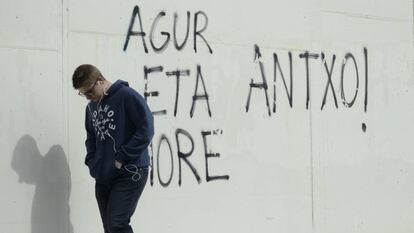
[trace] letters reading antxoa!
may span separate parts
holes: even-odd
[[[340,79],[340,91],[342,103],[345,107],[350,108],[354,105],[359,89],[359,74],[356,59],[352,53],[347,53],[345,54],[341,68]],[[317,59],[320,57],[326,72],[326,83],[321,108],[322,111],[326,103],[328,92],[330,90],[332,94],[335,106],[338,109],[338,105],[335,90],[332,80],[333,80],[333,71],[336,58],[335,54],[332,55],[331,63],[329,67],[324,51],[321,54],[311,53],[307,51],[299,55],[299,59],[305,59],[306,71],[306,109],[308,109],[310,100],[310,84],[309,59]],[[285,91],[287,95],[290,107],[293,108],[293,82],[292,53],[288,51],[290,76],[289,88],[288,86],[279,61],[278,54],[273,53],[274,66],[273,64],[274,71],[273,84],[273,113],[276,113],[276,88],[277,74],[279,74],[283,82]],[[246,112],[249,111],[252,89],[257,88],[263,90],[265,97],[268,115],[271,116],[271,111],[268,94],[268,86],[266,76],[264,69],[264,65],[262,61],[262,57],[259,46],[255,45],[255,49],[254,62],[259,66],[262,82],[255,82],[251,79],[247,102],[246,105]],[[352,100],[349,101],[345,96],[344,84],[345,76],[345,68],[349,63],[351,60],[355,71],[355,75],[356,85],[354,94]],[[364,111],[367,112],[368,98],[368,51],[366,47],[363,50],[365,66],[365,70]]]

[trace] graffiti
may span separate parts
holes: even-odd
[[[360,86],[360,79],[357,58],[353,53],[346,53],[340,68],[339,79],[336,75],[337,58],[336,54],[328,55],[324,52],[314,53],[307,51],[295,55],[289,50],[287,54],[288,60],[288,68],[283,66],[280,54],[273,52],[273,79],[269,85],[265,70],[265,63],[259,46],[254,44],[254,65],[259,72],[250,81],[247,101],[244,111],[249,112],[251,105],[253,91],[260,90],[264,96],[266,111],[269,116],[277,112],[278,97],[285,95],[290,108],[294,108],[294,69],[293,62],[296,56],[305,63],[306,93],[305,108],[309,109],[311,99],[310,95],[311,89],[311,63],[320,62],[322,69],[322,84],[321,91],[323,96],[320,109],[323,110],[331,98],[336,109],[338,109],[337,95],[345,108],[351,108],[355,106]],[[148,35],[142,19],[142,13],[140,7],[134,6],[122,51],[126,52],[131,38],[140,37],[143,49],[146,55],[152,50],[155,54],[164,54],[171,43],[178,52],[184,50],[192,35],[194,51],[196,55],[201,50],[197,47],[202,43],[210,56],[214,53],[206,37],[206,33],[208,25],[208,15],[201,10],[193,14],[187,10],[185,17],[181,17],[176,13],[172,14],[172,31],[164,30],[165,23],[170,15],[165,11],[158,12],[154,17]],[[158,142],[153,141],[151,145],[151,167],[150,180],[152,187],[156,179],[162,187],[169,187],[173,181],[175,170],[178,164],[178,185],[181,186],[183,182],[182,173],[184,169],[189,169],[191,175],[198,184],[202,184],[202,176],[194,162],[199,157],[193,154],[197,142],[187,129],[177,128],[174,133],[175,141],[170,140],[165,133],[161,133]],[[184,68],[165,69],[165,65],[150,66],[144,65],[143,70],[145,84],[144,89],[144,95],[146,102],[151,98],[156,98],[161,95],[160,91],[151,86],[151,80],[162,77],[168,79],[175,79],[175,96],[170,97],[173,108],[172,117],[176,118],[181,109],[180,104],[183,100],[180,96],[180,90],[183,80],[194,80],[194,91],[191,99],[192,103],[189,112],[190,119],[194,117],[198,100],[205,105],[205,112],[211,119],[212,113],[208,89],[201,64],[197,64],[195,70]],[[205,131],[201,130],[201,137],[204,150],[205,178],[206,182],[222,180],[229,180],[230,175],[212,175],[208,160],[220,158],[221,154],[208,151],[207,138],[213,136],[222,135],[222,130]],[[364,111],[367,112],[368,94],[368,52],[365,47],[363,51],[365,66],[365,84]],[[346,80],[353,78],[353,72],[344,72],[355,69],[355,87],[349,98],[349,88],[343,88]],[[165,108],[152,110],[155,116],[163,115],[167,116],[169,112]],[[333,80],[339,80],[339,87],[335,87]],[[190,144],[183,148],[183,139]],[[362,131],[366,131],[366,124],[362,123]],[[182,35],[177,35],[178,28],[183,31]],[[279,89],[283,91],[282,95],[278,93]],[[154,154],[154,146],[157,151]],[[270,93],[274,97],[269,97]]]
[[[175,132],[175,140],[177,148],[176,156],[175,156],[172,148],[170,139],[168,138],[166,134],[162,134],[158,142],[156,153],[152,152],[151,160],[152,167],[150,175],[150,182],[153,187],[154,183],[154,172],[155,170],[161,187],[167,187],[170,185],[174,175],[175,160],[178,160],[178,185],[182,186],[182,171],[186,166],[191,171],[198,185],[203,182],[196,166],[192,163],[190,159],[195,159],[193,155],[195,144],[195,140],[189,132],[179,127]],[[221,153],[214,153],[209,150],[207,140],[207,136],[219,135],[223,135],[223,130],[219,129],[218,130],[208,131],[201,131],[201,135],[203,140],[205,171],[205,176],[206,182],[209,182],[217,180],[227,180],[231,177],[228,175],[211,175],[210,169],[208,161],[213,158],[219,158]],[[160,163],[161,157],[166,155],[160,153],[162,146],[167,146],[169,153],[169,159],[167,159],[169,167],[169,175],[167,181],[163,181]],[[190,141],[190,148],[186,151],[183,150],[181,141],[185,138]],[[154,154],[156,154],[155,162],[154,161]],[[153,150],[153,145],[151,147]],[[153,165],[156,164],[156,167]]]
[[[147,33],[145,32],[141,17],[142,15],[138,6],[135,6],[133,10],[129,25],[128,30],[124,44],[123,50],[126,51],[128,47],[131,36],[141,37],[142,43],[145,53],[149,53],[146,40]],[[197,39],[201,40],[207,48],[210,54],[214,53],[203,33],[207,30],[208,24],[208,18],[207,14],[202,11],[198,11],[193,14],[193,47],[196,54],[198,51],[198,44]],[[154,39],[156,32],[158,28],[159,21],[163,19],[167,14],[165,11],[162,11],[157,14],[152,23],[149,36],[148,35],[149,39],[152,50],[156,53],[161,53],[166,50],[168,46],[171,39],[171,33],[166,31],[161,31],[160,34],[164,39],[161,45],[155,45]],[[178,40],[177,31],[179,19],[178,14],[174,12],[172,35],[173,35],[172,39],[176,50],[180,51],[184,49],[189,37],[191,13],[187,10],[186,25],[186,31],[184,39],[181,43]],[[137,19],[139,23],[139,31],[135,31],[134,26]],[[204,22],[203,24],[199,22]]]
[[[142,20],[142,13],[139,7],[135,6],[133,10],[124,44],[123,51],[127,51],[131,37],[140,37],[145,54],[149,54],[148,39],[150,47],[154,53],[159,54],[164,53],[172,41],[177,51],[182,51],[189,41],[191,25],[190,26],[191,18],[193,18],[193,31],[192,29],[193,48],[196,55],[199,51],[200,42],[204,44],[210,55],[213,51],[205,36],[208,25],[208,15],[202,11],[198,11],[192,15],[190,11],[186,11],[185,29],[185,34],[178,36],[177,32],[182,20],[177,13],[173,13],[172,33],[167,31],[162,30],[158,33],[159,29],[159,25],[167,16],[166,11],[160,11],[152,21],[148,36]],[[150,181],[152,186],[154,183],[154,176],[155,170],[159,184],[163,187],[167,187],[171,184],[174,173],[174,163],[178,163],[178,185],[181,186],[182,182],[182,170],[185,167],[189,168],[199,185],[202,180],[197,168],[191,161],[195,146],[195,142],[191,134],[186,130],[178,127],[175,132],[176,153],[173,152],[171,142],[167,135],[162,133],[157,145],[157,151],[155,155],[153,143],[150,147],[152,152],[151,154],[152,168],[150,175]],[[195,83],[191,107],[189,114],[190,118],[195,117],[197,102],[202,101],[206,106],[206,112],[211,119],[212,113],[210,102],[210,98],[204,77],[202,71],[202,65],[197,64],[195,72],[189,69],[184,69],[178,68],[166,71],[163,65],[155,66],[150,66],[144,65],[143,69],[144,73],[144,97],[147,102],[149,98],[155,98],[161,95],[160,91],[150,88],[151,79],[162,77],[175,79],[175,92],[174,103],[173,117],[177,117],[179,109],[181,80],[188,79],[194,76]],[[209,152],[207,144],[207,136],[222,134],[222,130],[214,131],[201,131],[203,143],[205,163],[205,176],[206,182],[218,180],[228,180],[230,175],[211,175],[211,171],[209,171],[209,159],[219,158],[221,154]],[[169,176],[163,179],[160,163],[161,158],[166,159],[165,155],[160,152],[163,147],[167,147],[169,152]],[[183,139],[188,139],[191,145],[189,151],[184,151],[180,143]],[[169,114],[167,109],[152,110],[153,116]],[[138,21],[139,30],[134,29],[135,22]],[[153,39],[157,37],[157,43]],[[174,162],[175,158],[179,161]],[[162,41],[158,40],[162,37]],[[179,38],[183,38],[179,42]]]
[[[261,82],[250,79],[248,96],[245,108],[247,113],[249,112],[251,101],[252,90],[257,89],[262,90],[265,97],[267,112],[270,117],[272,112],[276,114],[276,109],[277,97],[276,99],[277,74],[280,74],[288,100],[290,107],[293,108],[293,81],[292,52],[288,51],[290,78],[288,87],[277,53],[273,53],[273,65],[274,69],[273,88],[273,111],[271,111],[269,100],[269,88],[266,77],[265,68],[259,46],[255,44],[254,49],[254,63],[260,70]],[[342,103],[347,109],[353,107],[358,95],[360,81],[358,67],[356,57],[351,53],[346,53],[341,67],[340,78],[340,85],[339,90]],[[306,109],[309,109],[310,95],[310,80],[309,59],[317,59],[320,57],[326,73],[326,83],[323,95],[322,103],[320,109],[323,110],[325,106],[329,92],[332,93],[332,97],[336,108],[338,109],[338,103],[334,85],[332,81],[334,72],[334,67],[336,60],[336,55],[333,53],[330,63],[324,52],[320,54],[306,52],[298,55],[299,59],[305,59],[306,75]],[[350,78],[345,76],[345,68],[353,65],[355,72],[355,82],[356,84],[353,96],[351,100],[347,99],[344,86],[344,82],[345,78]],[[365,80],[364,111],[367,112],[368,98],[368,49],[364,47],[363,52],[365,68]]]
[[[196,103],[197,101],[206,100],[207,112],[210,118],[212,114],[209,101],[209,97],[205,83],[202,73],[201,65],[197,65],[196,70],[196,75],[194,93],[192,97],[192,104],[190,112],[191,119],[194,115]],[[166,71],[165,74],[166,77],[175,77],[176,82],[175,89],[175,95],[174,112],[173,116],[175,117],[177,116],[178,108],[181,78],[190,76],[190,69],[177,69],[172,71]],[[144,95],[146,101],[150,97],[158,97],[161,93],[158,91],[148,91],[149,81],[149,77],[155,77],[155,73],[162,73],[165,67],[161,66],[150,67],[144,66],[144,80],[145,78]],[[166,115],[168,110],[164,109],[162,110],[153,111],[153,115]],[[202,95],[198,92],[200,82],[203,89],[202,90]],[[148,75],[153,74],[150,76]],[[201,82],[198,81],[201,80]]]

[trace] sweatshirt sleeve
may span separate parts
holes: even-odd
[[[87,135],[85,142],[86,150],[87,152],[84,163],[88,166],[88,162],[95,156],[96,148],[96,141],[94,129],[92,123],[91,113],[89,111],[88,106],[86,107],[85,116],[85,127]]]
[[[140,156],[148,147],[151,142],[152,138],[154,134],[154,123],[153,116],[150,110],[143,97],[133,90],[125,97],[126,98],[125,102],[126,114],[128,114],[128,118],[132,121],[135,127],[135,131],[131,137],[127,141],[123,146],[122,144],[116,153],[116,160],[124,164],[125,164],[131,161],[136,157]]]

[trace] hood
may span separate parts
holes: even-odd
[[[108,95],[110,95],[116,92],[120,89],[125,86],[129,87],[129,83],[125,81],[121,80],[117,80],[116,82],[111,85],[107,92]]]

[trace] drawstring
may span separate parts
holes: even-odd
[[[141,173],[140,175],[139,170],[142,170],[142,168],[140,169],[138,169],[138,167],[132,164],[127,164],[122,167],[126,170],[126,171],[131,173],[134,174],[131,178],[132,178],[132,180],[136,182],[140,180],[141,178]],[[132,167],[131,169],[133,168],[133,170],[130,170],[128,167]]]

